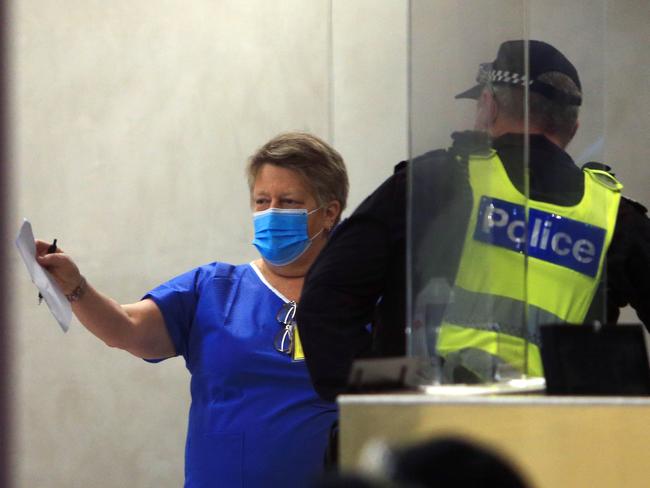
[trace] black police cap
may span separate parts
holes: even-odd
[[[557,89],[538,79],[540,75],[551,72],[560,72],[569,77],[581,91],[581,85],[577,70],[573,65],[559,50],[545,42],[533,40],[512,40],[501,43],[496,59],[491,63],[481,63],[476,79],[477,85],[459,94],[455,98],[463,98],[478,99],[483,88],[487,83],[520,86],[528,85],[530,90],[563,104],[574,105],[581,105],[582,101],[581,96],[575,96]],[[525,52],[528,48],[529,71],[526,75]]]

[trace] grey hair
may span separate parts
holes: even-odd
[[[246,170],[249,188],[251,193],[260,168],[265,164],[270,164],[291,170],[299,174],[308,187],[312,190],[316,202],[322,206],[334,200],[340,202],[341,208],[337,222],[346,206],[349,188],[349,183],[345,164],[340,154],[333,148],[322,140],[311,134],[300,132],[292,132],[278,135],[259,148],[250,158]]]
[[[566,146],[574,135],[579,113],[579,107],[551,100],[536,92],[529,91],[529,124],[546,132],[554,135]],[[523,121],[524,117],[524,89],[505,85],[494,84],[491,88],[500,109],[508,117],[514,120]],[[574,82],[565,74],[558,72],[549,72],[540,75],[537,79],[561,91],[574,96],[581,97],[581,92]]]

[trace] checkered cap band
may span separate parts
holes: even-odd
[[[489,75],[489,82],[500,82],[510,84],[523,86],[527,83],[532,85],[532,81],[527,81],[527,76],[514,73],[507,71],[498,70],[496,71],[490,71]]]
[[[496,83],[494,82],[521,86],[530,85],[534,82],[528,80],[527,76],[505,70],[494,70],[491,63],[484,63],[480,65],[476,80],[479,84]]]

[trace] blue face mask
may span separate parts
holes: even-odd
[[[313,239],[320,234],[322,230],[310,239],[308,235],[308,215],[320,209],[315,209],[309,212],[305,209],[288,209],[271,208],[253,214],[255,234],[253,244],[258,250],[264,259],[271,264],[277,266],[282,266],[292,263],[302,255],[309,247]]]

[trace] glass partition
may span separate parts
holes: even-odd
[[[518,0],[458,1],[410,0],[409,129],[408,290],[407,342],[409,354],[423,359],[422,381],[429,384],[488,383],[542,376],[539,326],[548,323],[605,321],[606,298],[599,284],[606,272],[604,258],[616,213],[616,183],[602,166],[592,165],[588,173],[578,168],[588,161],[601,160],[604,143],[604,27],[606,2],[534,2]]]

